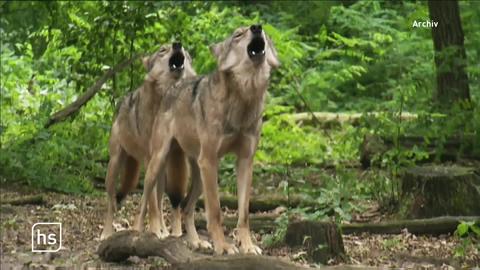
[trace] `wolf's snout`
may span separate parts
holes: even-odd
[[[265,54],[265,41],[262,35],[261,36],[262,30],[262,26],[260,25],[252,25],[250,28],[251,33],[252,31],[253,36],[248,46],[247,47],[247,52],[249,56],[252,60],[255,59],[261,60]]]
[[[171,71],[181,71],[184,69],[184,65],[185,57],[181,50],[178,50],[173,53],[169,60],[169,67]]]
[[[259,24],[257,25],[252,25],[250,28],[251,32],[254,34],[261,34],[262,30],[262,26]]]
[[[172,49],[175,51],[181,50],[182,48],[182,44],[179,42],[176,42],[172,43]]]
[[[169,60],[169,66],[171,71],[181,71],[184,69],[184,65],[185,57],[182,51],[182,44],[179,42],[175,42],[173,43],[172,44],[172,48],[173,52],[172,55]]]

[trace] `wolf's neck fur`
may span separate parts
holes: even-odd
[[[137,126],[139,130],[137,130],[140,136],[150,136],[155,116],[159,108],[164,93],[168,87],[167,86],[174,83],[166,80],[162,84],[157,80],[153,81],[145,80],[143,86],[139,92],[139,99],[138,108],[134,108],[139,111],[139,117],[135,120],[139,121],[138,126]]]
[[[219,97],[222,103],[223,110],[226,116],[224,126],[225,132],[239,132],[249,130],[257,126],[258,122],[261,118],[263,111],[265,95],[268,85],[270,69],[266,65],[255,70],[247,70],[239,72],[238,70],[230,71],[216,71],[213,76],[219,81],[219,87],[213,91],[218,91],[215,96]]]

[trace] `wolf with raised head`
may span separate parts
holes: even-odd
[[[171,45],[163,45],[156,53],[143,59],[143,63],[148,73],[145,77],[143,85],[135,91],[126,96],[120,106],[112,127],[109,143],[109,150],[110,156],[105,183],[108,198],[106,215],[101,239],[105,239],[113,233],[113,219],[116,206],[138,183],[141,162],[148,164],[149,156],[149,145],[155,116],[168,89],[184,80],[196,76],[191,64],[192,60],[190,56],[180,43],[175,43]],[[164,237],[169,235],[162,214],[151,211],[162,211],[162,197],[165,181],[159,181],[157,188],[158,192],[154,192],[149,201],[149,208],[150,230],[160,237]],[[173,153],[168,161],[166,176],[175,179],[179,179],[179,183],[186,183],[188,171],[185,156]],[[186,186],[177,185],[170,187],[168,194],[174,194],[171,198],[172,204],[177,207],[183,197],[174,198],[185,192]],[[175,234],[181,234],[180,211],[176,210],[174,214],[172,227]],[[121,185],[119,192],[115,192],[116,179],[120,173]]]
[[[211,50],[217,59],[217,69],[211,75],[199,77],[169,90],[163,100],[152,131],[151,144],[151,159],[147,169],[139,214],[133,227],[138,230],[142,229],[144,216],[158,175],[162,175],[167,167],[168,157],[172,151],[183,151],[190,159],[192,179],[192,186],[183,206],[187,233],[188,242],[199,244],[199,240],[195,230],[193,215],[195,203],[203,189],[207,218],[207,227],[214,245],[214,251],[218,254],[226,253],[231,254],[239,251],[235,246],[226,242],[222,226],[217,179],[220,158],[231,151],[237,158],[236,166],[238,198],[238,210],[237,239],[241,253],[261,254],[261,249],[252,242],[249,225],[249,200],[252,181],[253,159],[260,137],[264,101],[271,71],[280,65],[274,45],[259,24],[236,29],[231,37],[220,43],[212,46]]]

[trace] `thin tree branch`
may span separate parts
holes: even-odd
[[[129,66],[137,59],[144,54],[138,54],[128,59],[124,60],[115,66],[116,67],[111,68],[98,79],[95,84],[88,89],[83,95],[78,98],[72,103],[68,105],[64,108],[60,110],[53,114],[45,125],[45,128],[48,128],[53,125],[62,121],[63,121],[76,112],[84,105],[99,91],[100,91],[103,84],[111,78],[117,73]]]

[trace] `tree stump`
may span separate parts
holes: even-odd
[[[425,218],[450,215],[451,216],[476,216],[480,215],[480,176],[476,174],[473,168],[464,167],[452,165],[426,165],[414,167],[405,171],[402,178],[402,208],[399,214],[405,218]]]
[[[288,226],[285,238],[285,243],[291,247],[306,247],[308,256],[314,261],[319,263],[326,264],[331,258],[342,259],[345,255],[342,237],[339,228],[334,223],[328,222],[300,221],[291,223]]]

